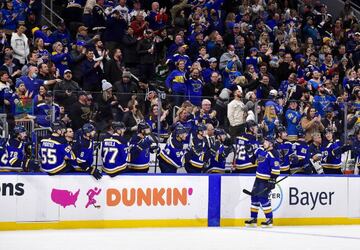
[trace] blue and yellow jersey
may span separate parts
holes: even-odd
[[[6,152],[1,156],[1,159],[0,170],[9,171],[22,171],[22,164],[25,159],[25,143],[14,138],[10,138],[12,139],[9,139],[5,146],[5,150],[2,151]]]
[[[177,168],[179,168],[183,166],[184,160],[184,143],[177,140],[175,136],[171,135],[168,140],[164,148],[161,150],[160,155],[161,159],[168,163],[169,164]]]
[[[258,148],[255,152],[255,155],[257,159],[258,164],[256,174],[256,178],[258,178],[264,180],[268,180],[271,178],[276,178],[280,173],[280,163],[278,154],[276,150],[267,151],[262,148]]]
[[[66,160],[75,160],[76,158],[74,153],[70,145],[66,141],[63,137],[51,136],[48,138],[42,139],[40,143],[39,156],[41,160],[41,170],[46,173],[55,174],[60,172],[67,167]]]
[[[129,143],[129,152],[127,161],[130,168],[140,170],[147,169],[149,168],[150,154],[150,147],[151,143],[149,137],[142,138],[137,135],[134,135],[131,139]]]
[[[93,160],[94,152],[94,143],[92,140],[84,139],[86,138],[82,138],[75,142],[73,149],[76,156],[76,164],[77,165],[73,166],[75,170],[87,170],[87,168],[91,167],[93,164],[94,158]]]
[[[187,91],[187,88],[185,83],[186,81],[186,72],[184,71],[177,70],[173,70],[166,79],[165,83],[167,88],[172,90],[175,93],[180,93],[185,95]]]
[[[191,135],[190,142],[187,154],[188,154],[187,159],[191,165],[193,167],[202,169],[204,167],[205,147],[206,146],[205,143],[204,139],[200,139],[196,134],[196,132],[195,132]]]
[[[255,154],[254,156],[255,151],[259,146],[259,144],[254,135],[248,133],[244,133],[236,138],[236,145],[235,152],[236,156],[235,161],[235,168],[238,170],[242,170],[252,168],[256,169],[256,163]],[[253,147],[253,152],[246,152],[245,148],[246,148],[247,145]]]
[[[293,151],[296,155],[298,160],[296,163],[292,163],[290,164],[290,168],[291,172],[297,171],[300,172],[305,172],[302,170],[299,171],[299,169],[304,167],[305,166],[310,163],[310,156],[309,145],[304,141],[299,141],[301,140],[298,141],[293,143]]]
[[[297,110],[288,109],[285,115],[287,123],[287,128],[288,140],[291,141],[296,141],[296,140],[298,137],[298,126],[302,116],[301,115]]]
[[[121,171],[125,169],[126,169],[127,163],[127,151],[128,147],[126,142],[123,137],[122,137],[118,135],[112,135],[114,136],[109,136],[102,141],[102,144],[101,155],[103,163],[103,167],[102,168],[105,173],[109,174],[113,174]]]
[[[342,145],[340,141],[338,140],[331,142],[325,142],[323,145],[324,152],[324,156],[322,160],[321,164],[323,168],[332,169],[340,169],[341,167],[341,150],[340,152],[336,152],[335,150],[341,148]]]
[[[288,171],[290,167],[290,156],[293,152],[293,148],[292,143],[291,143],[287,141],[280,142],[276,141],[274,148],[276,149],[279,155],[280,163],[280,170],[283,171]]]

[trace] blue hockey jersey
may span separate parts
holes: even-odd
[[[331,142],[324,142],[323,147],[324,156],[321,163],[322,167],[328,169],[341,169],[341,151],[338,152],[334,150],[341,148],[340,147],[342,146],[340,141],[338,140]]]
[[[290,172],[292,173],[296,171],[300,173],[304,172],[304,170],[298,170],[310,164],[310,156],[309,145],[304,141],[299,141],[301,140],[298,141],[293,143],[293,150],[296,155],[298,160],[295,162],[290,164]]]
[[[288,141],[294,141],[297,139],[298,135],[298,126],[302,116],[301,116],[300,112],[297,111],[289,108],[286,112],[285,117],[286,115],[287,127]]]
[[[186,155],[186,159],[191,165],[193,167],[202,169],[204,167],[205,147],[205,143],[204,139],[201,139],[197,137],[196,133],[193,133],[191,137],[189,146],[188,151]]]
[[[74,166],[73,166],[75,170],[79,171],[84,170],[86,170],[93,165],[94,157],[93,158],[94,152],[94,142],[85,138],[82,137],[74,144],[73,149],[76,156],[76,162]]]
[[[224,173],[225,171],[226,163],[226,159],[229,154],[232,150],[232,147],[227,145],[221,144],[216,153],[215,154],[211,154],[209,158],[209,167],[207,171],[207,172],[212,173]]]
[[[160,157],[166,162],[171,165],[177,168],[179,168],[183,166],[184,160],[184,143],[177,140],[175,136],[174,138],[172,134],[168,140],[165,146],[161,151],[160,153]]]
[[[178,94],[182,94],[186,95],[187,90],[185,82],[186,81],[186,77],[185,72],[178,70],[173,70],[166,79],[165,83],[167,88],[172,90],[174,93]]]
[[[52,105],[50,104],[44,103],[40,103],[36,106],[35,110],[36,120],[37,124],[41,127],[50,127],[52,121],[55,121],[59,119],[60,115],[60,107],[58,104],[54,103]]]
[[[102,142],[102,146],[101,155],[103,163],[103,167],[102,168],[105,173],[109,174],[113,174],[117,173],[126,169],[127,163],[127,144],[123,137],[122,137],[118,135],[114,135],[107,138],[105,138]]]
[[[203,82],[199,79],[195,79],[191,78],[186,81],[187,88],[187,92],[188,100],[190,100],[191,103],[196,106],[201,106],[203,87]]]
[[[277,140],[274,147],[277,151],[279,156],[280,164],[280,170],[285,172],[289,170],[290,168],[290,156],[293,152],[293,147],[291,143],[287,141],[279,142]]]
[[[276,150],[267,151],[262,148],[258,148],[255,152],[255,155],[257,159],[258,164],[256,172],[256,178],[258,178],[264,180],[268,180],[271,178],[276,178],[280,173],[280,165],[279,158],[278,154]]]
[[[55,136],[53,135],[48,138],[42,139],[40,145],[39,156],[41,160],[41,171],[51,174],[56,174],[62,172],[68,172],[64,170],[67,168],[66,160],[70,160],[74,161],[76,158],[74,153],[71,147],[63,137]]]
[[[2,150],[6,153],[5,154],[1,156],[1,163],[0,170],[11,171],[19,171],[23,170],[22,165],[25,159],[25,143],[16,139],[12,138],[10,139],[9,139],[5,146],[5,150]]]
[[[254,154],[256,149],[260,146],[254,135],[247,133],[245,133],[240,136],[236,138],[236,144],[235,151],[236,155],[235,162],[235,169],[240,170],[248,169],[253,168],[255,173],[256,165],[256,159]],[[253,148],[253,152],[246,152],[245,148],[249,146]]]
[[[134,135],[131,139],[129,143],[129,145],[128,164],[129,168],[139,170],[148,169],[149,167],[150,155],[150,145],[153,143],[149,136],[142,138],[137,135]]]

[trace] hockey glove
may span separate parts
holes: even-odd
[[[102,173],[94,166],[90,166],[92,167],[89,167],[87,171],[97,180],[100,180],[102,177]]]
[[[276,180],[277,179],[271,178],[268,180],[268,188],[269,190],[273,190],[275,188]]]
[[[297,164],[299,161],[299,159],[297,155],[293,154],[289,156],[290,163],[293,164]]]
[[[254,150],[253,146],[250,144],[246,144],[245,146],[245,150],[247,154],[252,155]]]
[[[333,154],[336,156],[340,155],[345,152],[351,149],[351,146],[349,145],[345,145],[341,147],[339,147],[333,150]]]

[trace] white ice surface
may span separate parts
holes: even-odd
[[[347,249],[345,250],[355,249],[360,250],[360,226],[307,226],[305,227],[276,227],[269,229],[265,229],[257,228],[251,229],[235,227],[217,228],[158,228],[136,229],[102,229],[80,230],[53,230],[31,231],[6,231],[0,232],[0,250],[13,250],[17,249],[26,250],[79,250],[83,249],[90,250],[115,250],[185,250],[189,249],[204,250],[263,249],[272,250],[286,249],[290,250],[297,249],[305,250],[310,249]]]

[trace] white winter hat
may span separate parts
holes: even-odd
[[[275,96],[275,98],[278,94],[277,90],[273,89],[268,93],[272,96]]]
[[[107,80],[103,79],[102,82],[102,90],[105,91],[112,88],[111,82],[110,84]]]

